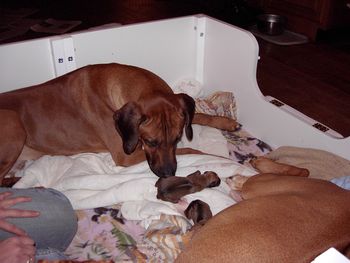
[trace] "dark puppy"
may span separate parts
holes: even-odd
[[[205,224],[213,215],[208,204],[200,200],[193,200],[189,205],[184,212],[184,213],[187,218],[192,220],[194,224],[194,226],[201,225],[201,226]]]
[[[166,201],[177,203],[183,196],[200,191],[208,187],[214,187],[219,185],[221,181],[217,174],[213,172],[206,172],[201,174],[199,170],[185,177],[180,177],[174,176],[166,178],[161,178],[157,181],[155,185],[158,189],[157,194],[157,198]]]

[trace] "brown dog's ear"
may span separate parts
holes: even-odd
[[[176,95],[179,96],[179,101],[182,108],[185,119],[185,130],[186,136],[188,140],[192,140],[193,136],[193,130],[191,125],[195,112],[195,103],[194,99],[186,94],[182,93]]]
[[[113,117],[115,122],[115,126],[123,141],[123,149],[126,154],[131,154],[135,149],[138,143],[139,137],[139,126],[141,122],[145,120],[145,116],[142,113],[140,106],[134,102],[129,102],[122,107],[114,113]]]

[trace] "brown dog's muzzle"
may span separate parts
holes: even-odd
[[[176,172],[177,166],[177,164],[171,163],[167,164],[163,167],[153,167],[148,161],[150,168],[154,174],[161,178],[166,178],[174,176]]]
[[[146,158],[150,168],[154,174],[161,178],[165,178],[170,177],[175,175],[177,168],[177,164],[175,152],[175,148],[169,150],[167,149],[150,152],[145,149]]]
[[[177,164],[171,163],[167,164],[163,167],[158,167],[156,168],[154,167],[148,162],[151,169],[154,174],[161,178],[166,178],[174,176],[176,172],[177,166]]]

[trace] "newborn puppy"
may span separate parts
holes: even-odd
[[[200,185],[203,189],[209,187],[207,188],[215,187],[220,185],[221,181],[217,174],[216,173],[211,171],[207,171],[202,174],[201,175],[199,171],[196,171],[196,172],[187,176],[188,179],[195,185]]]
[[[158,179],[158,180],[155,185],[158,189],[157,190],[157,198],[160,199],[164,201],[168,201],[174,203],[176,203],[184,196],[201,190],[202,188],[198,186],[192,184],[190,180],[186,177],[182,177],[170,176],[172,177],[162,178]]]
[[[165,178],[159,178],[155,185],[158,189],[157,190],[157,198],[164,201],[168,201],[173,203],[177,203],[183,196],[200,191],[207,187],[214,187],[219,185],[221,181],[217,174],[213,172],[208,171],[202,174],[198,171],[197,171],[185,177],[181,177],[173,176]]]
[[[212,213],[208,204],[200,200],[193,200],[184,212],[185,215],[188,219],[192,219],[194,225],[203,225],[212,217]]]

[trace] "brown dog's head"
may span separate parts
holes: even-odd
[[[134,152],[137,146],[142,146],[151,170],[159,177],[165,177],[174,176],[177,168],[176,156],[175,153],[177,145],[182,136],[184,128],[187,137],[190,141],[193,136],[193,131],[191,125],[195,110],[195,102],[191,97],[185,94],[168,94],[165,96],[157,96],[150,98],[144,98],[138,102],[130,102],[126,104],[114,113],[115,126],[123,141],[123,148],[125,153],[130,154]]]

